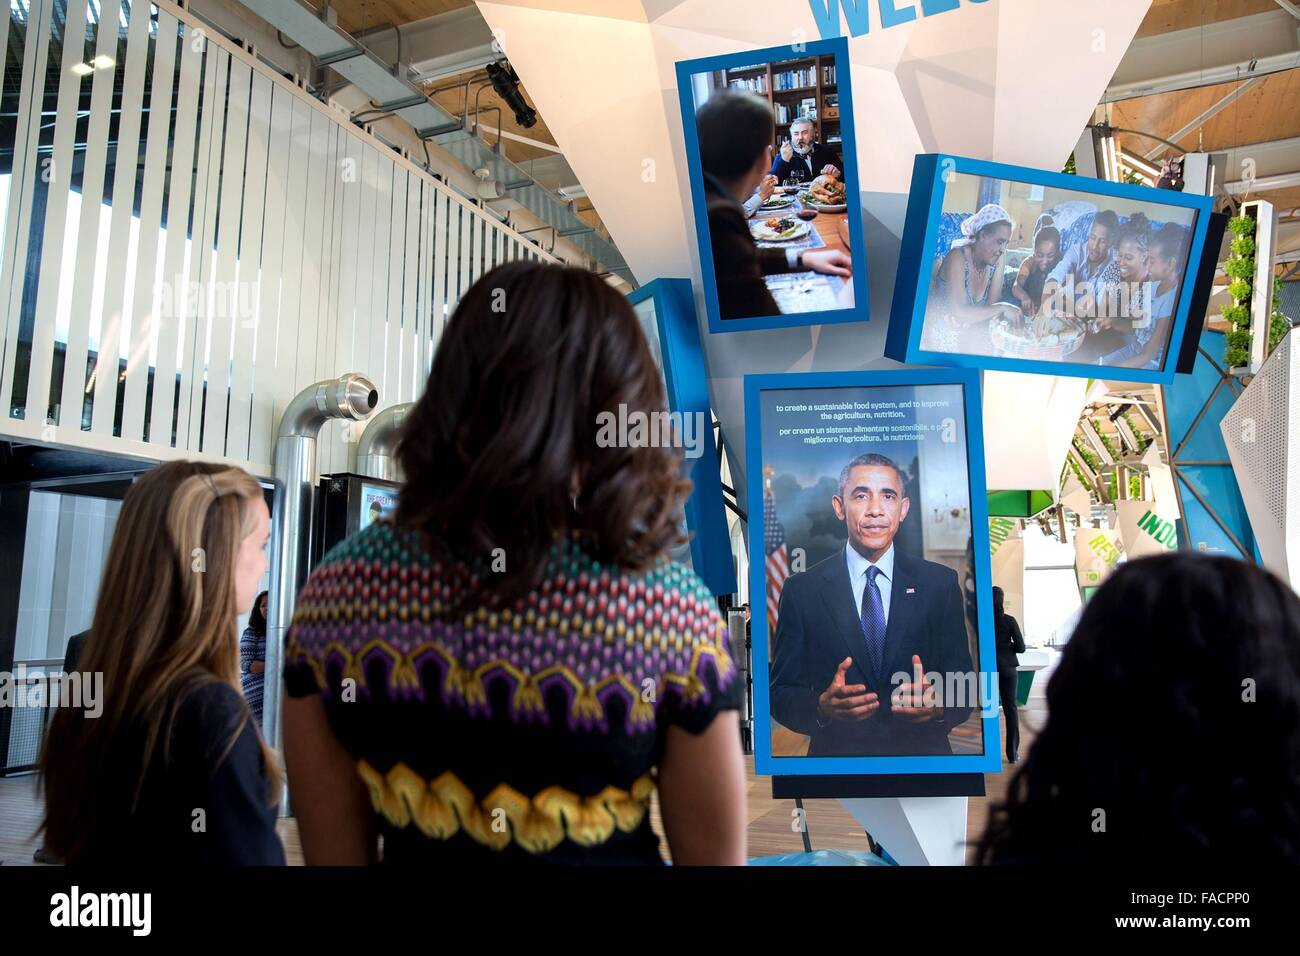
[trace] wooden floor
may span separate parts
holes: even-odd
[[[754,776],[752,758],[746,758],[748,777],[747,799],[748,851],[751,858],[803,851],[802,836],[792,827],[794,804],[791,800],[772,800],[770,778]],[[36,778],[33,774],[0,779],[0,861],[5,865],[31,865],[38,842],[34,835],[41,821],[42,807],[36,795]],[[813,849],[867,850],[864,831],[842,806],[835,800],[805,801],[806,822]],[[986,776],[988,796],[970,799],[967,824],[968,842],[973,842],[984,829],[989,802],[1003,798],[1011,769],[1005,766],[1003,772]],[[1021,711],[1022,758],[1028,753],[1044,714],[1042,698],[1037,698]],[[278,823],[289,863],[297,866],[303,861],[295,821],[289,818]],[[652,826],[663,837],[657,804],[652,809]]]

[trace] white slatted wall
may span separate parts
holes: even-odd
[[[195,454],[241,461],[266,474],[280,414],[294,394],[313,382],[352,370],[367,374],[378,386],[381,408],[419,396],[447,315],[467,287],[492,266],[511,259],[552,257],[294,87],[166,2],[106,2],[111,29],[98,30],[100,0],[16,0],[0,23],[0,61],[8,85],[20,84],[13,152],[0,252],[0,433],[162,459]],[[321,438],[321,473],[350,468],[349,445],[361,431],[331,424]],[[58,103],[53,125],[39,113],[43,95]],[[78,112],[83,116],[84,143],[76,143]]]

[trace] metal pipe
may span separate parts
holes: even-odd
[[[492,145],[492,149],[499,154],[501,150],[501,135],[502,113],[499,107],[493,106],[485,109],[481,112],[496,112],[498,116],[498,126],[496,130],[496,140]],[[478,133],[478,119],[479,113],[476,108],[475,118],[472,131],[476,136]]]
[[[312,551],[313,513],[317,480],[317,438],[322,426],[330,419],[360,420],[366,417],[378,404],[378,392],[369,379],[358,373],[348,373],[336,379],[321,381],[303,390],[290,402],[281,418],[273,458],[273,473],[277,492],[272,519],[271,560],[264,690],[263,736],[274,747],[280,747],[280,704],[283,667],[283,644],[299,591],[306,579]]]
[[[380,479],[399,482],[403,480],[395,455],[396,447],[404,420],[414,407],[414,403],[401,403],[382,410],[369,422],[360,439],[357,450],[357,473]]]

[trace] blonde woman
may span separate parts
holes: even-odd
[[[125,497],[107,560],[91,630],[78,669],[103,675],[103,711],[97,718],[67,706],[58,710],[48,732],[41,768],[46,807],[45,844],[52,855],[69,863],[284,864],[284,852],[274,827],[273,795],[279,792],[280,775],[273,755],[262,740],[241,694],[237,617],[250,610],[266,567],[269,515],[259,483],[241,469],[181,460],[161,465],[142,476]]]

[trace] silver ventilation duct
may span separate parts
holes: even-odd
[[[273,471],[277,494],[272,520],[271,549],[271,582],[269,591],[263,714],[263,735],[274,748],[280,746],[280,704],[283,667],[283,646],[298,593],[307,576],[315,528],[312,520],[317,480],[317,439],[321,428],[329,419],[361,420],[371,413],[378,403],[378,392],[369,379],[358,373],[348,373],[334,380],[321,381],[303,390],[290,402],[281,419],[273,457]]]
[[[359,474],[389,481],[400,482],[402,478],[395,456],[396,446],[404,420],[414,407],[414,403],[403,403],[388,407],[380,412],[369,422],[358,443],[356,468]]]

